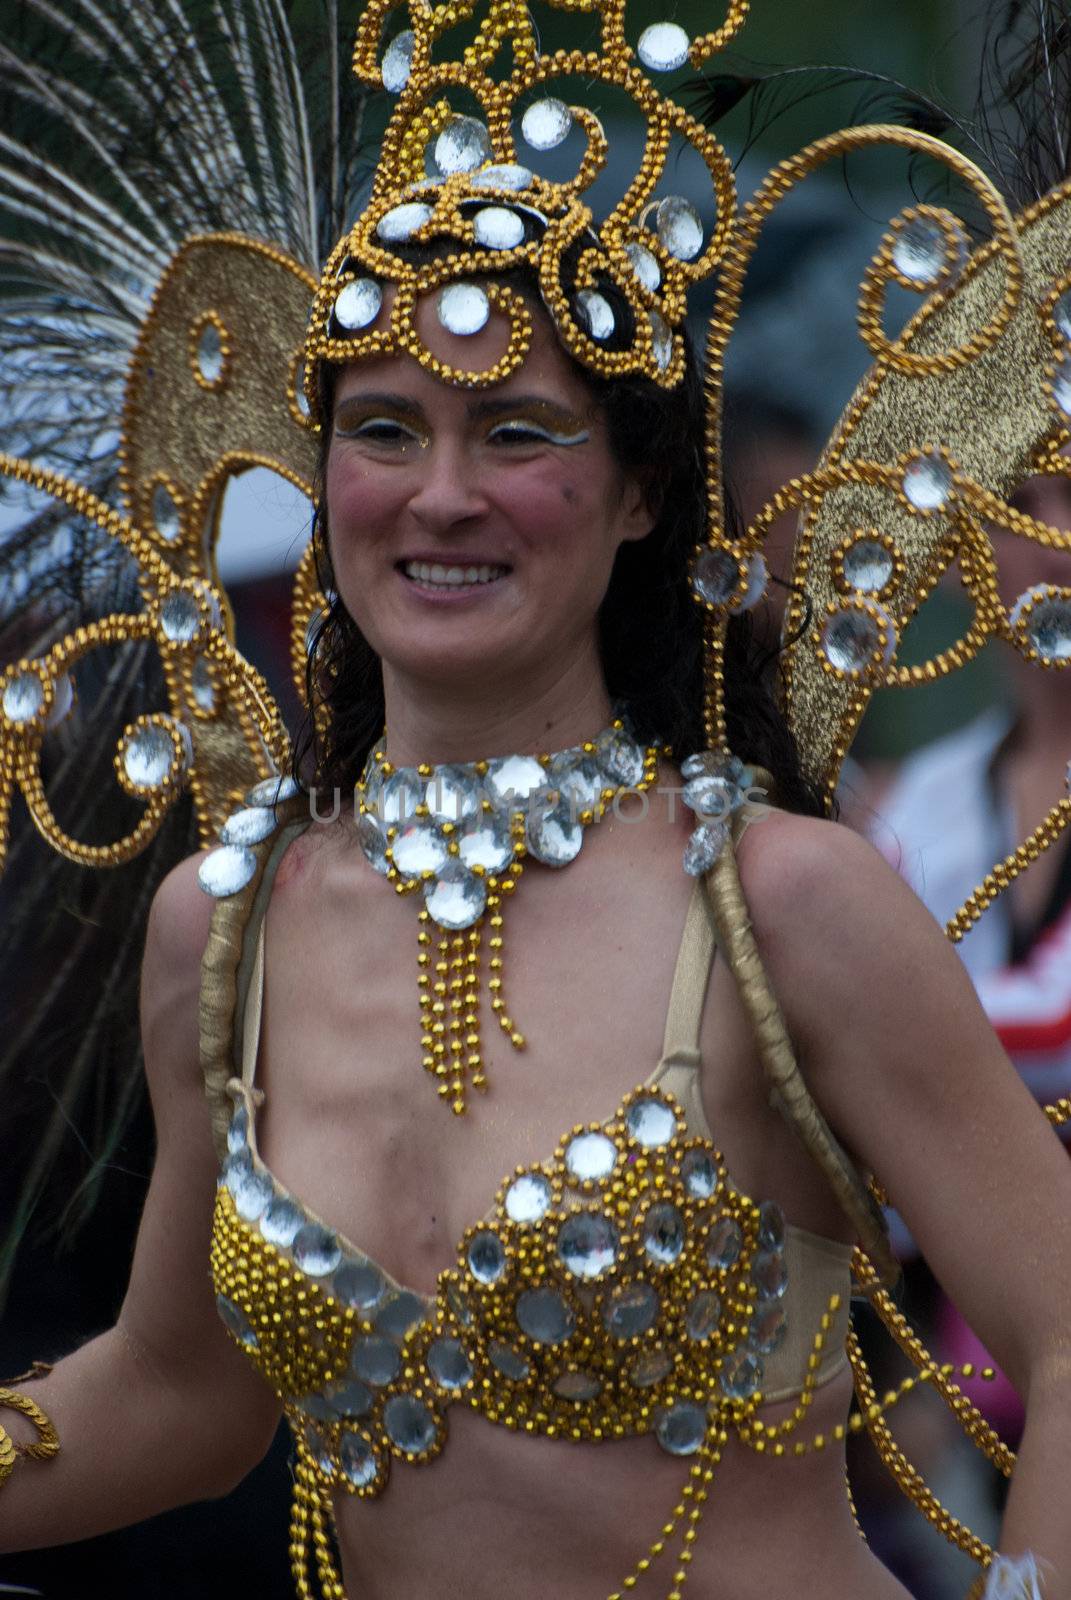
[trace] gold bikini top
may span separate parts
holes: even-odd
[[[240,1073],[226,1085],[233,1107],[213,1224],[212,1273],[222,1320],[282,1401],[297,1444],[299,1499],[326,1502],[337,1488],[368,1497],[384,1490],[393,1462],[426,1462],[444,1448],[450,1406],[464,1404],[495,1422],[548,1436],[595,1441],[652,1433],[665,1450],[682,1457],[700,1451],[720,1415],[795,1396],[832,1379],[845,1365],[851,1248],[786,1224],[777,1205],[753,1201],[732,1184],[706,1121],[700,1093],[699,1026],[716,943],[705,887],[700,880],[690,902],[674,977],[660,1062],[605,1121],[570,1128],[550,1158],[517,1169],[503,1180],[490,1211],[466,1230],[430,1297],[397,1282],[369,1256],[277,1182],[257,1151],[255,1074],[264,970],[263,918],[276,865],[301,823],[280,832],[242,929],[242,960],[229,1018]]]

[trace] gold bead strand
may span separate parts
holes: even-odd
[[[439,1062],[441,1058],[435,1052],[437,1036],[435,1032],[435,1017],[432,1009],[431,978],[430,970],[432,937],[428,929],[431,914],[423,907],[418,915],[418,986],[421,1027],[422,1063],[426,1071],[433,1075],[438,1075],[440,1071]]]
[[[450,1093],[449,1066],[447,1061],[446,1026],[446,1004],[449,945],[448,935],[440,929],[436,950],[436,957],[433,970],[434,974],[430,984],[431,999],[427,1014],[428,1024],[421,1037],[431,1037],[432,1070],[438,1081],[438,1092],[443,1099]],[[421,915],[430,921],[430,915],[424,910]]]
[[[954,1544],[980,1563],[987,1564],[992,1560],[993,1550],[961,1523],[935,1496],[893,1437],[881,1414],[870,1375],[861,1351],[854,1329],[848,1334],[847,1349],[865,1425],[881,1461],[901,1491],[949,1543]]]
[[[465,1062],[466,970],[465,960],[467,940],[464,934],[456,933],[446,941],[448,949],[447,1017],[451,1106],[455,1115],[463,1115],[466,1109],[465,1092],[466,1066]]]
[[[485,1093],[487,1084],[482,1055],[480,1028],[480,961],[484,918],[482,916],[468,931],[465,964],[463,1024],[465,1047],[467,1051],[466,1064],[473,1090]]]
[[[526,1047],[526,1038],[517,1028],[512,1018],[506,1010],[503,995],[503,935],[502,896],[513,893],[524,869],[523,856],[525,852],[523,815],[517,812],[512,819],[513,859],[505,874],[495,880],[496,887],[488,893],[487,902],[488,921],[491,929],[489,966],[491,974],[488,984],[491,995],[491,1007],[514,1049],[521,1050]]]

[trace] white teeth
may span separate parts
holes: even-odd
[[[429,563],[417,561],[408,561],[403,564],[406,577],[426,585],[449,587],[469,586],[490,583],[504,575],[508,569],[501,566],[484,565],[464,567],[456,566],[447,567],[439,563]]]

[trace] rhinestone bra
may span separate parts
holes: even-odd
[[[489,1213],[466,1231],[431,1297],[404,1286],[279,1185],[256,1151],[254,1074],[263,983],[263,891],[256,896],[257,927],[243,930],[253,958],[234,1036],[241,1043],[242,1073],[227,1085],[233,1108],[213,1225],[212,1272],[220,1315],[282,1402],[297,1445],[294,1558],[300,1591],[307,1593],[308,1540],[328,1517],[335,1490],[373,1497],[385,1489],[393,1463],[431,1461],[446,1444],[448,1408],[461,1403],[509,1427],[579,1441],[652,1434],[669,1454],[697,1454],[726,1414],[752,1413],[761,1402],[795,1397],[832,1379],[844,1367],[851,1248],[787,1225],[777,1205],[750,1200],[734,1186],[710,1135],[700,1097],[698,1040],[703,1001],[715,946],[705,887],[700,881],[690,903],[670,1001],[664,1053],[654,1073],[604,1121],[571,1128],[550,1159],[517,1169],[503,1181]],[[837,1318],[822,1317],[840,1295]]]

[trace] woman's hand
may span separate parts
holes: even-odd
[[[20,1459],[0,1492],[0,1549],[13,1550],[68,1542],[141,1520],[178,1504],[227,1493],[267,1451],[278,1421],[278,1404],[225,1333],[216,1312],[207,1262],[217,1169],[199,1063],[198,1010],[200,963],[213,905],[196,885],[196,859],[172,871],[157,893],[150,918],[142,977],[142,1026],[145,1060],[157,1136],[157,1156],[138,1236],[130,1283],[115,1327],[58,1363],[47,1379],[20,1385],[51,1418],[59,1434],[60,1454],[48,1462]],[[0,1418],[18,1442],[31,1442],[22,1418],[6,1410]]]

